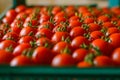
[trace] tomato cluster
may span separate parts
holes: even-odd
[[[14,9],[10,9],[2,20],[0,26],[0,64],[2,65],[19,66],[32,66],[39,65],[43,66],[47,65],[55,67],[71,66],[84,67],[107,67],[120,66],[120,9],[119,7],[107,8],[101,8],[85,6],[43,6],[27,7],[23,5],[19,5]]]

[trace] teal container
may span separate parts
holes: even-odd
[[[120,68],[95,68],[97,67],[89,68],[84,68],[70,67],[58,68],[47,66],[34,66],[18,67],[2,66],[0,66],[0,80],[120,80]],[[0,15],[0,20],[4,16],[6,11],[11,8],[15,8],[18,5],[22,4],[26,4],[25,0],[13,0],[13,6],[9,7],[4,13]],[[94,5],[90,5],[92,6],[96,6],[96,4],[92,4]]]

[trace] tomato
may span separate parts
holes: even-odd
[[[22,12],[26,10],[26,7],[24,5],[20,5],[16,7],[15,10],[18,14],[19,13]]]
[[[100,50],[101,54],[105,55],[109,55],[110,54],[109,51],[109,44],[105,41],[101,39],[97,39],[93,40],[91,44],[94,48],[98,48]]]
[[[14,49],[16,47],[17,43],[15,41],[11,40],[5,40],[1,42],[0,43],[0,50],[5,49],[9,47],[12,47]]]
[[[53,8],[51,13],[54,15],[55,15],[61,11],[62,10],[61,7],[57,6]]]
[[[93,16],[94,15],[89,12],[86,12],[82,14],[82,16],[84,19],[89,18],[92,19]],[[90,17],[91,17],[92,18],[90,18]]]
[[[46,22],[50,20],[50,16],[48,15],[43,14],[43,16],[42,14],[39,20],[39,24],[40,23]]]
[[[14,50],[13,53],[14,56],[18,56],[22,54],[26,49],[31,48],[31,45],[28,43],[23,43],[18,45],[17,45]]]
[[[0,30],[2,30],[5,34],[9,29],[10,28],[9,24],[6,24],[4,23],[0,25]]]
[[[38,28],[38,30],[42,29],[43,28],[47,28],[51,30],[55,27],[54,26],[51,22],[43,22],[43,24],[42,22]]]
[[[70,45],[71,44],[69,44],[66,42],[61,41],[61,42],[56,43],[53,47],[52,51],[54,55],[60,54],[60,53],[64,52],[65,48],[68,52],[68,53],[72,53],[72,49]],[[66,53],[67,53],[67,52],[66,51]]]
[[[74,38],[71,43],[72,48],[75,49],[80,48],[81,45],[84,44],[88,45],[89,43],[87,39],[85,37],[81,36],[78,36]]]
[[[79,21],[81,19],[77,16],[72,16],[69,18],[69,22],[75,21]]]
[[[20,38],[18,42],[18,43],[22,44],[20,43],[29,43],[35,40],[34,39],[32,36],[24,36]]]
[[[75,15],[76,10],[74,6],[69,6],[65,8],[66,15],[67,15],[69,19],[70,17]]]
[[[32,57],[33,60],[36,64],[41,65],[49,65],[51,63],[53,56],[50,49],[43,47],[37,47],[34,51]]]
[[[6,16],[7,17],[11,18],[15,18],[17,14],[15,10],[13,9],[11,9],[7,11]]]
[[[94,23],[95,19],[94,21],[94,18],[86,18],[84,21],[84,23],[88,24],[93,23]]]
[[[12,23],[14,19],[11,17],[4,17],[2,20],[2,22],[6,24],[7,22],[7,24],[11,24]]]
[[[36,45],[39,46],[43,47],[41,46],[46,47],[47,47],[51,48],[53,45],[52,41],[46,37],[42,37],[40,38],[36,41]]]
[[[109,36],[109,40],[110,38],[109,42],[112,46],[113,45],[114,48],[120,47],[120,43],[119,45],[120,41],[120,33],[115,33]]]
[[[28,26],[28,27],[21,28],[23,29],[20,31],[20,37],[24,36],[28,36],[29,35],[30,36],[35,34],[36,33],[36,29]]]
[[[87,7],[85,6],[81,6],[79,7],[78,8],[78,12],[81,13],[89,12]]]
[[[110,22],[104,22],[103,25],[104,29],[105,28],[115,27],[115,25],[114,25]]]
[[[73,21],[69,23],[69,28],[72,29],[72,28],[77,26],[81,26],[83,24],[79,21]]]
[[[115,33],[119,33],[120,31],[119,29],[115,27],[111,27],[110,29],[109,27],[106,33],[107,36],[109,36]]]
[[[98,17],[98,22],[106,22],[110,21],[110,18],[104,15]]]
[[[36,35],[35,33],[36,38],[39,38],[43,36],[49,38],[50,40],[53,35],[52,31],[50,29],[46,28],[44,28],[40,29],[39,31],[37,31]]]
[[[80,62],[77,64],[78,69],[79,68],[82,68],[91,67],[93,66],[89,63],[84,61]]]
[[[118,48],[120,47],[116,48],[113,52],[111,56],[113,61],[116,65],[116,66],[120,66],[120,48]]]
[[[32,60],[28,57],[23,55],[20,55],[12,59],[11,63],[10,61],[10,66],[14,67],[17,66],[28,66],[33,64]]]
[[[21,19],[22,21],[26,21],[25,20],[27,17],[28,16],[27,13],[23,12],[20,12],[16,17],[16,19]]]
[[[4,50],[0,50],[0,64],[2,64],[6,65],[10,63],[10,62],[14,57],[11,52],[6,51]]]
[[[90,39],[93,40],[102,38],[104,35],[101,31],[94,31],[90,33]]]
[[[70,54],[62,53],[57,55],[53,58],[51,65],[53,66],[51,67],[61,67],[70,66],[74,66],[75,65],[74,60]]]
[[[33,8],[27,8],[25,11],[25,13],[29,15],[31,12],[32,14]]]
[[[6,39],[11,40],[18,41],[18,40],[19,37],[17,33],[13,32],[9,32],[5,34],[2,39],[4,40],[8,40]]]
[[[94,60],[93,62],[95,66],[100,67],[108,67],[112,66],[112,62],[111,58],[110,58],[107,56],[100,55],[102,56],[97,56]]]
[[[87,49],[81,48],[79,49],[77,49],[73,52],[72,57],[75,59],[76,63],[83,61],[85,57],[88,53],[89,51]]]
[[[54,34],[53,35],[51,40],[55,43],[62,41],[62,38],[67,39],[65,38],[69,37],[69,33],[67,32],[57,32]]]
[[[79,26],[77,27],[75,27],[71,29],[70,34],[71,37],[74,38],[78,36],[83,36],[83,35],[85,32],[85,30]]]
[[[89,25],[88,23],[88,28],[89,26],[88,31],[90,32],[97,31],[101,29],[101,28],[98,24],[94,23],[90,23]]]

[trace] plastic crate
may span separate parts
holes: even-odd
[[[2,66],[0,66],[0,80],[120,80],[120,68],[95,68],[97,67],[89,68],[85,68],[69,67],[59,68],[55,68],[48,66],[34,66],[18,67]],[[1,18],[3,17],[5,13],[8,9],[13,8],[20,4],[25,4],[25,0],[13,0],[13,4],[15,4],[7,9],[6,10],[0,17]],[[91,6],[96,6],[96,4],[95,4]],[[109,0],[111,1],[113,0]]]

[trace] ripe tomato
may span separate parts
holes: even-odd
[[[15,18],[17,14],[15,10],[13,9],[11,9],[7,11],[6,16],[7,17],[11,18]]]
[[[93,66],[89,63],[84,61],[80,62],[77,64],[78,69],[79,68],[84,68],[91,67]]]
[[[94,23],[91,23],[87,25],[89,26],[88,30],[90,32],[97,31],[101,29],[101,28],[98,24]]]
[[[109,36],[110,40],[109,43],[115,48],[120,47],[120,43],[119,45],[120,41],[120,33],[115,33]]]
[[[7,22],[7,24],[11,24],[12,23],[14,19],[11,17],[4,17],[2,20],[2,22],[6,24]]]
[[[120,48],[116,48],[113,52],[111,56],[113,61],[116,65],[116,66],[120,66]]]
[[[9,39],[8,40],[18,41],[19,36],[18,35],[17,33],[13,32],[9,32],[5,34],[2,39],[5,40]]]
[[[11,40],[5,40],[1,42],[0,43],[0,50],[5,49],[9,47],[12,47],[14,49],[16,47],[17,43],[15,41]]]
[[[72,29],[72,28],[77,26],[81,26],[83,24],[79,21],[74,21],[76,20],[72,21],[69,23],[69,28]]]
[[[73,52],[72,57],[75,59],[76,63],[83,61],[85,57],[88,53],[89,51],[87,49],[81,48],[79,49],[77,49]]]
[[[86,18],[85,20],[84,18],[84,23],[88,24],[93,23],[94,23],[95,19],[94,21],[94,18]]]
[[[67,32],[57,32],[54,34],[53,35],[51,40],[55,43],[62,41],[62,38],[67,39],[65,38],[69,37],[69,33]]]
[[[27,35],[31,36],[35,34],[36,33],[36,29],[28,26],[28,27],[21,28],[23,29],[20,31],[20,36],[19,34],[20,37],[25,36],[29,36]]]
[[[51,63],[53,56],[50,49],[43,47],[37,47],[34,51],[32,57],[33,60],[36,64],[41,65],[49,65]]]
[[[11,63],[10,61],[10,66],[14,67],[17,66],[28,66],[33,64],[32,59],[28,57],[23,55],[20,55],[12,59]]]
[[[20,12],[16,17],[16,19],[21,19],[22,21],[26,21],[25,20],[27,17],[28,16],[27,13],[23,12]]]
[[[115,25],[114,25],[110,22],[104,22],[102,26],[105,28],[115,27]]]
[[[103,55],[109,55],[110,54],[108,48],[109,48],[109,44],[105,41],[101,39],[96,39],[91,42],[93,43],[91,43],[94,48],[97,47]]]
[[[10,63],[10,62],[14,57],[11,52],[6,51],[4,50],[0,50],[0,64],[2,64],[6,65]]]
[[[75,21],[79,21],[81,19],[77,16],[72,16],[69,18],[69,22]]]
[[[87,44],[89,44],[88,40],[84,37],[83,36],[80,36],[76,37],[72,40],[71,45],[73,49],[81,48],[79,47],[83,44],[89,45]]]
[[[104,15],[98,17],[98,22],[106,22],[110,21],[110,18]]]
[[[36,42],[37,47],[38,46],[51,48],[53,45],[52,41],[46,37],[43,37],[39,38]]]
[[[63,52],[66,48],[68,51],[68,53],[72,53],[72,49],[70,45],[71,44],[69,44],[66,42],[61,41],[61,42],[56,43],[53,47],[52,51],[54,55],[56,55],[62,53],[63,53]],[[66,53],[67,53],[67,52],[66,51]]]
[[[18,42],[20,44],[25,43],[29,43],[35,40],[34,39],[32,36],[24,36],[20,38]]]
[[[17,45],[14,50],[13,53],[14,56],[18,56],[22,54],[26,49],[31,48],[31,45],[28,43],[23,43],[18,45]]]
[[[50,40],[53,35],[52,31],[50,29],[46,28],[43,28],[38,31],[37,32],[35,35],[37,39],[43,36],[49,38]]]
[[[40,25],[41,23],[46,22],[50,20],[50,16],[45,14],[41,15],[41,16],[39,20]]]
[[[53,59],[51,65],[54,67],[61,67],[70,66],[74,66],[75,64],[74,60],[70,54],[63,53],[56,55]]]
[[[53,8],[51,13],[54,15],[55,15],[61,11],[63,9],[61,7],[57,6]]]
[[[100,67],[108,67],[112,66],[112,60],[107,56],[102,56],[104,55],[100,56],[97,56],[94,60],[93,62],[95,66]]]
[[[111,27],[110,29],[109,27],[106,33],[107,36],[109,36],[115,33],[120,33],[120,30],[119,29],[115,27]]]
[[[77,27],[75,27],[71,29],[70,34],[71,37],[74,38],[78,36],[83,36],[83,35],[85,32],[85,30],[79,26]]]
[[[15,10],[18,14],[19,13],[22,12],[26,10],[26,7],[24,5],[20,5],[16,7]]]
[[[90,33],[90,39],[92,40],[99,39],[103,36],[105,35],[100,31],[94,31]]]

